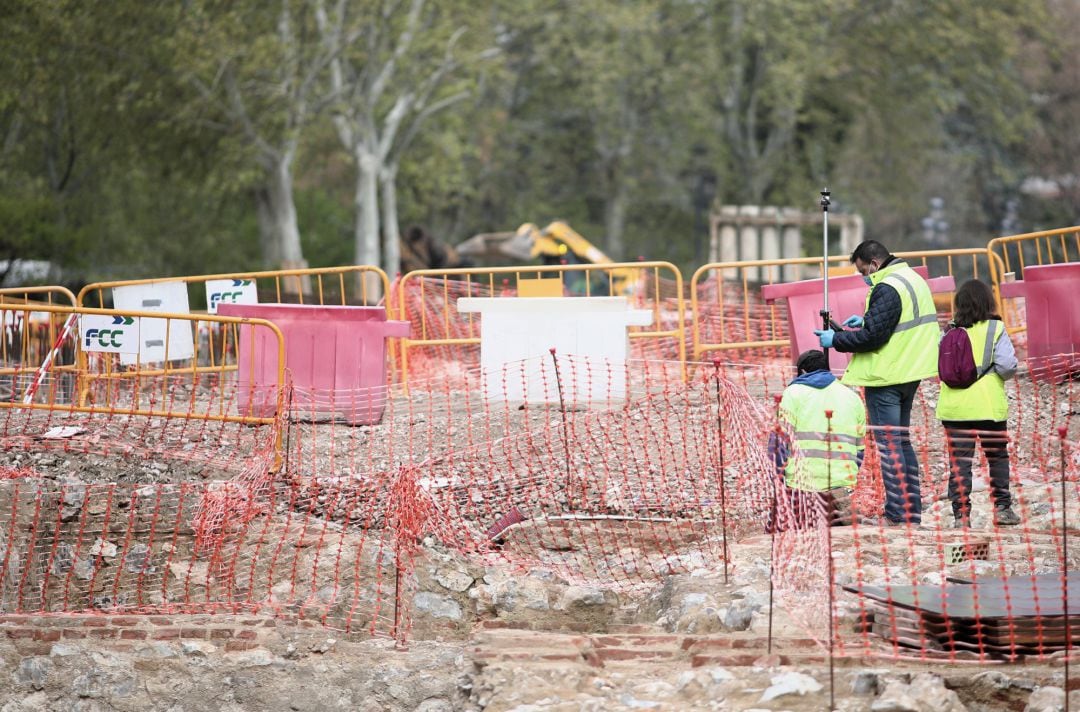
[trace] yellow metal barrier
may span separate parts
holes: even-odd
[[[633,285],[629,299],[634,307],[653,310],[655,327],[630,327],[630,339],[675,339],[672,360],[685,361],[685,305],[682,274],[673,263],[659,261],[594,265],[566,265],[418,270],[404,274],[397,286],[397,318],[412,322],[412,334],[401,342],[401,372],[403,381],[407,382],[410,348],[480,344],[480,327],[475,314],[459,314],[456,310],[456,299],[463,297],[518,297],[520,283],[528,283],[527,290],[536,290],[535,280],[561,280],[564,288],[558,292],[578,296],[606,296],[617,293],[621,281],[632,275],[628,282]],[[675,284],[674,295],[661,287],[666,282]]]
[[[50,320],[62,324],[48,353],[40,360],[28,360],[26,351],[3,350],[0,383],[8,398],[0,398],[0,407],[153,416],[260,424],[272,424],[281,410],[285,363],[284,339],[277,326],[266,320],[219,316],[109,310],[38,305],[0,304],[2,323],[29,323],[32,314],[46,314]],[[241,337],[240,324],[252,326],[247,331],[251,360],[249,373],[256,374],[255,341],[257,333],[270,335],[270,343],[276,345],[275,383],[255,383],[255,377],[247,388],[273,393],[276,400],[275,413],[256,415],[242,413],[244,397],[230,372],[237,370],[235,360],[212,367],[199,364],[210,360],[198,334],[212,326],[234,342]],[[122,364],[119,353],[84,351],[87,340],[97,338],[106,348],[120,344],[125,335],[107,329],[103,334],[79,326],[81,321],[90,316],[104,317],[121,331],[135,319],[152,319],[163,326],[160,362],[143,363],[136,352],[132,363]],[[171,342],[175,334],[191,333],[192,340],[190,353]],[[199,401],[200,390],[217,389],[219,397]],[[226,390],[237,396],[238,412],[232,412],[232,401],[220,394]],[[177,385],[188,398],[177,400]]]
[[[757,351],[766,350],[777,356],[789,346],[786,316],[775,304],[765,302],[759,293],[762,285],[823,277],[822,257],[713,263],[704,265],[696,270],[690,281],[692,353],[694,361],[709,352]],[[926,266],[931,277],[949,275],[959,280],[970,277],[988,276],[990,272],[985,248],[897,252],[897,256],[906,259],[913,267]],[[847,254],[829,258],[830,276],[855,272]],[[938,304],[940,310],[951,311],[951,305],[943,301]]]
[[[101,282],[89,284],[80,290],[76,302],[78,306],[93,306],[100,308],[105,306],[104,290],[115,287],[149,284],[157,282],[182,282],[188,285],[203,284],[212,280],[255,280],[257,288],[272,295],[275,302],[309,303],[322,305],[333,304],[371,306],[361,282],[366,276],[373,276],[380,281],[383,295],[388,295],[390,291],[389,280],[385,272],[376,266],[359,265],[334,267],[230,273]],[[92,292],[97,294],[96,304],[88,305],[87,301]],[[391,302],[387,298],[386,302],[388,310]]]
[[[992,267],[991,278],[1002,316],[1011,334],[1026,330],[1013,300],[1003,300],[1000,293],[1000,286],[1003,282],[1021,278],[1025,266],[1046,265],[1080,261],[1080,225],[1059,229],[995,238],[988,243],[986,249]]]
[[[63,319],[58,319],[56,315],[38,311],[13,314],[3,324],[4,329],[0,344],[0,364],[10,363],[14,354],[18,354],[20,358],[40,362],[56,342]],[[33,286],[35,287],[0,288],[0,304],[28,305],[75,306],[76,296],[64,286]]]
[[[79,307],[90,306],[101,308],[106,306],[105,289],[163,282],[181,282],[188,286],[199,285],[206,286],[211,280],[254,280],[261,299],[265,297],[277,303],[289,303],[331,305],[376,306],[368,301],[368,291],[363,288],[363,281],[367,278],[378,279],[384,295],[390,295],[390,282],[385,272],[376,266],[356,265],[350,266],[245,272],[100,282],[89,284],[82,288],[77,297]],[[218,368],[218,360],[227,363],[230,357],[229,346],[215,329],[208,329],[207,336],[209,342],[210,370]],[[191,303],[201,304],[204,298],[188,292]],[[388,297],[385,301],[388,318],[392,318],[392,302]]]
[[[77,305],[77,299],[74,293],[65,287],[57,285],[49,286],[0,288],[0,304],[14,303],[19,304],[43,304],[73,307]]]
[[[1000,282],[1006,273],[1013,272],[1020,276],[1025,266],[1032,265],[1046,265],[1080,261],[1080,226],[996,238],[987,243],[987,252],[998,256],[1003,273],[999,274],[995,271],[992,276],[996,284]]]

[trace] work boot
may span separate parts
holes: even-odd
[[[1019,516],[1015,513],[1011,507],[1007,506],[1000,506],[995,508],[994,517],[994,524],[1000,526],[1011,526],[1019,524],[1021,521]]]
[[[850,497],[850,492],[844,488],[837,488],[829,491],[826,500],[830,526],[850,526],[852,523],[852,515]]]

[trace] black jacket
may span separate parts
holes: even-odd
[[[874,351],[885,345],[891,337],[896,326],[899,322],[902,310],[901,298],[896,290],[882,281],[872,289],[867,310],[864,315],[864,323],[861,329],[836,332],[832,346],[836,351],[853,353]],[[892,255],[882,264],[881,270],[895,262],[904,262]]]

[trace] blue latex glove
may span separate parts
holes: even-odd
[[[851,315],[841,324],[844,326],[850,328],[861,328],[864,324],[864,320],[862,316],[858,315]]]
[[[832,348],[835,334],[833,330],[829,329],[827,330],[814,330],[814,334],[818,336],[820,344],[822,348]]]

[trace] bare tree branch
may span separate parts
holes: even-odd
[[[392,78],[399,60],[411,46],[419,23],[420,15],[426,0],[413,0],[405,25],[396,43],[391,57],[384,65],[372,83],[368,93],[369,102],[373,104],[381,97],[388,83]]]

